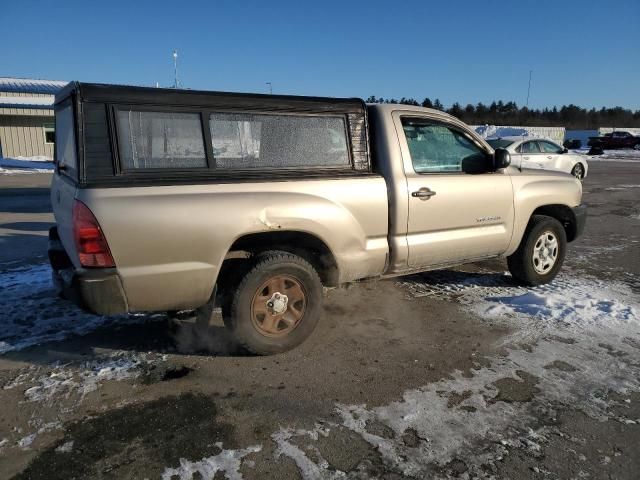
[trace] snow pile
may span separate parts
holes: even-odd
[[[176,468],[165,468],[161,478],[164,480],[172,480],[176,478],[183,480],[190,480],[194,478],[200,478],[203,480],[213,480],[214,478],[223,477],[229,480],[241,480],[242,476],[239,470],[241,466],[242,460],[247,455],[261,451],[262,446],[251,446],[245,449],[233,450],[223,450],[221,442],[216,442],[215,446],[222,450],[216,455],[194,462],[189,461],[183,458],[180,459],[180,466]],[[219,472],[224,475],[215,475]]]
[[[62,340],[73,335],[84,335],[101,326],[142,322],[149,318],[142,315],[126,315],[107,317],[94,316],[83,312],[70,302],[58,298],[52,288],[51,271],[49,265],[36,265],[0,273],[0,311],[4,312],[0,319],[0,354],[15,350],[19,350],[42,343]]]
[[[8,158],[0,157],[0,174],[10,174],[33,173],[52,172],[54,168],[54,165],[51,158],[44,156],[20,157]]]
[[[476,127],[475,126],[475,131],[484,138],[504,137],[509,136],[533,136],[528,130],[522,127],[500,127],[492,125],[485,125]]]
[[[564,141],[565,131],[565,127],[546,127],[524,126],[507,126],[485,125],[479,126],[471,126],[478,134],[484,138],[515,136],[521,136],[525,137],[529,136],[539,138],[547,138],[560,144]]]

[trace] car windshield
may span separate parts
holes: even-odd
[[[488,139],[487,142],[493,149],[502,148],[506,148],[512,144],[514,143],[514,141],[505,139]]]

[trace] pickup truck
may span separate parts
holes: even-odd
[[[603,149],[640,149],[640,137],[632,135],[632,134],[626,131],[615,131],[601,136],[593,137],[589,137],[588,146],[595,147],[599,147]]]
[[[440,111],[405,105],[367,105],[361,100],[194,91],[105,85],[72,82],[55,99],[56,143],[51,199],[57,225],[50,232],[49,257],[58,291],[92,313],[106,315],[126,312],[196,310],[200,323],[207,326],[215,304],[221,307],[224,321],[240,345],[256,354],[273,354],[296,347],[312,333],[322,314],[323,287],[338,287],[361,280],[393,277],[497,257],[505,257],[514,280],[533,286],[551,281],[561,268],[568,244],[583,231],[587,211],[581,206],[582,184],[569,174],[511,167],[509,152],[492,148],[466,124]]]

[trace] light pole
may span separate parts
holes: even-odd
[[[269,94],[271,95],[273,93],[272,90],[272,82],[266,82],[266,86],[267,84],[269,88]]]
[[[174,49],[173,53],[174,67],[174,88],[176,88],[177,89],[179,84],[178,79],[177,65],[177,61],[178,55],[177,50]]]

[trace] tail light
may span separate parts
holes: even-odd
[[[114,267],[115,264],[104,235],[95,217],[88,207],[80,201],[76,200],[73,206],[73,229],[75,242],[81,265],[88,268],[103,267]]]

